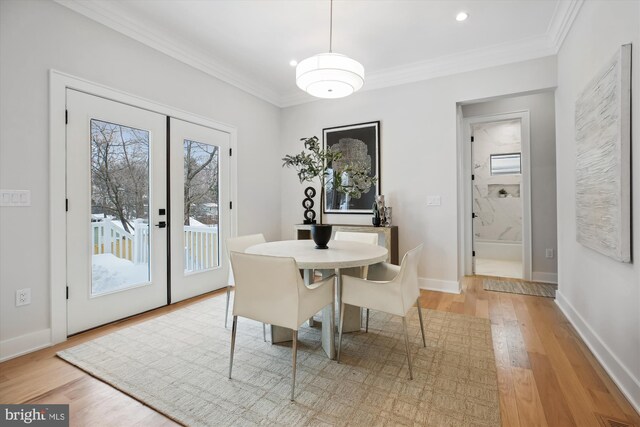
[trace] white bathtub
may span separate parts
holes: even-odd
[[[493,259],[515,261],[522,261],[522,242],[504,241],[496,241],[475,239],[474,246],[475,254],[476,258]]]

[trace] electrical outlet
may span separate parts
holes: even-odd
[[[27,305],[31,303],[31,289],[29,288],[23,288],[25,289],[20,289],[16,291],[16,306],[20,306]]]
[[[554,258],[554,249],[552,248],[547,248],[545,252],[546,259],[547,258]]]

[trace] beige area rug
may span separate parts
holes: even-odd
[[[369,333],[344,334],[342,363],[338,364],[325,356],[320,345],[320,328],[301,327],[295,403],[290,401],[291,345],[272,345],[263,341],[261,324],[247,319],[239,319],[232,381],[227,378],[229,358],[230,330],[223,327],[225,296],[219,296],[60,352],[58,356],[180,423],[191,426],[284,425],[288,426],[357,425],[500,426],[497,378],[489,320],[423,309],[428,347],[422,347],[417,310],[411,311],[409,325],[414,368],[414,380],[409,380],[400,318],[371,311]]]
[[[508,280],[493,278],[485,278],[483,281],[483,290],[502,292],[519,294],[552,298],[555,298],[557,287],[557,285],[547,283],[518,281]]]

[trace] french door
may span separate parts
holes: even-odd
[[[230,229],[229,200],[229,134],[172,118],[161,114],[70,89],[66,94],[68,116],[66,153],[67,169],[67,331],[69,335],[212,290],[226,285],[228,265],[223,242]]]
[[[67,90],[68,123],[67,128],[67,280],[68,292],[67,311],[68,335],[167,304],[167,283],[166,252],[167,248],[166,211],[166,118],[162,115],[72,90]]]
[[[219,288],[227,285],[227,279],[229,264],[226,255],[224,236],[229,236],[231,229],[229,195],[229,153],[230,137],[228,133],[176,119],[170,118],[170,172],[171,180],[170,201],[171,229],[170,233],[171,261],[171,301],[175,302]]]

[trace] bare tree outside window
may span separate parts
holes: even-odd
[[[91,211],[92,295],[99,295],[123,289],[149,281],[149,226],[150,132],[113,123],[92,119],[90,123],[91,167]]]
[[[184,225],[193,225],[194,220],[203,225],[212,226],[218,224],[218,204],[219,200],[218,187],[219,157],[219,147],[194,141],[184,140],[184,216],[183,221]]]
[[[151,233],[149,225],[150,139],[150,132],[94,119],[91,123],[91,154],[92,192],[91,196],[92,252],[92,294],[99,294],[119,289],[149,280],[149,245]],[[219,213],[219,147],[184,139],[184,216],[182,220],[184,231],[184,263],[186,272],[201,271],[219,266],[219,235],[218,231]]]
[[[126,232],[131,232],[133,221],[138,218],[148,220],[149,168],[149,132],[120,125],[91,119],[91,153],[92,175],[92,215],[100,214],[113,217],[119,221]]]

